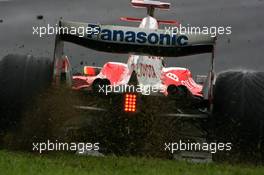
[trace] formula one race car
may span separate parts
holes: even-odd
[[[180,96],[184,98],[190,96],[194,99],[198,99],[209,102],[212,97],[212,86],[214,79],[214,70],[213,66],[214,58],[214,46],[216,38],[209,35],[197,34],[174,34],[173,31],[167,31],[158,28],[160,24],[167,24],[174,25],[179,23],[175,21],[158,20],[154,18],[154,9],[169,9],[170,3],[163,3],[155,1],[131,1],[134,7],[148,8],[148,16],[142,19],[121,17],[122,20],[140,22],[139,28],[109,25],[104,25],[64,21],[60,21],[60,28],[89,28],[91,32],[86,37],[82,37],[77,33],[74,35],[67,33],[57,35],[56,41],[55,54],[54,79],[58,84],[63,78],[75,90],[81,90],[85,89],[89,91],[107,93],[111,92],[120,93],[137,93],[147,95]],[[63,55],[63,41],[70,42],[100,51],[118,53],[125,53],[130,54],[127,63],[108,62],[102,68],[90,66],[85,66],[83,75],[72,76],[69,61],[67,56]],[[203,53],[212,53],[211,66],[208,76],[201,77],[203,85],[197,83],[193,80],[191,72],[187,68],[177,67],[165,67],[163,56],[172,57],[176,57]],[[131,108],[127,105],[123,109],[128,112],[136,112],[136,105]],[[130,87],[133,83],[134,87]]]
[[[67,84],[75,91],[86,92],[95,95],[99,98],[111,98],[111,95],[123,96],[121,104],[124,113],[133,114],[141,111],[140,98],[153,97],[161,98],[164,102],[168,100],[176,100],[181,107],[174,107],[167,111],[160,111],[159,115],[184,118],[213,120],[212,128],[222,132],[226,122],[236,119],[241,122],[240,116],[247,117],[254,111],[254,117],[251,121],[263,121],[261,104],[263,104],[263,87],[259,86],[264,81],[263,73],[236,71],[225,72],[216,77],[214,70],[214,54],[216,38],[206,34],[177,33],[159,28],[160,24],[177,26],[180,22],[171,20],[159,20],[153,17],[155,9],[168,10],[170,7],[170,3],[146,0],[132,0],[132,7],[147,9],[147,17],[141,18],[122,17],[121,20],[140,23],[139,27],[134,27],[65,21],[59,21],[60,30],[56,36],[54,56],[53,62],[47,59],[41,59],[35,60],[32,56],[22,57],[11,55],[6,57],[0,62],[1,100],[2,106],[20,106],[24,101],[19,99],[25,99],[30,95],[51,84],[56,85]],[[73,75],[68,57],[63,53],[64,42],[69,42],[99,51],[112,53],[129,54],[127,63],[107,62],[102,67],[84,66],[82,74]],[[179,57],[205,53],[211,54],[211,65],[207,76],[197,76],[194,81],[191,71],[186,68],[178,67],[165,67],[165,57]],[[107,111],[107,106],[74,105],[75,108],[96,111]],[[76,32],[80,28],[89,31],[85,34]],[[8,117],[2,117],[1,121],[6,121]],[[17,72],[24,72],[17,77]],[[7,108],[2,107],[2,112]],[[183,103],[188,105],[182,107]],[[75,32],[71,32],[73,28]]]

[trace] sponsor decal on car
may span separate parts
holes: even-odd
[[[88,24],[88,26],[97,29],[94,31],[98,31],[101,33],[100,34],[93,32],[91,34],[87,35],[88,38],[97,39],[104,41],[120,42],[127,43],[141,44],[156,45],[169,46],[173,46],[177,45],[180,46],[184,46],[188,44],[188,37],[185,35],[169,34],[156,32],[152,32],[148,33],[143,31],[138,31],[126,30],[128,31],[121,29],[117,30],[109,28],[102,29],[99,25],[92,24]]]

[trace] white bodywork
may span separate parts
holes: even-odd
[[[139,82],[139,85],[143,86],[154,86],[159,89],[163,87],[162,83],[161,82],[161,75],[163,67],[162,63],[163,59],[163,57],[149,56],[135,55],[131,55],[128,60],[128,67],[131,73],[132,73],[134,70],[137,75],[137,78]],[[148,29],[152,29],[153,30],[158,29],[158,23],[156,19],[150,16],[146,16],[142,21],[139,27],[140,28]]]

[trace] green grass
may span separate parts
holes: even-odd
[[[179,162],[171,160],[164,160],[132,157],[128,158],[122,157],[87,157],[67,154],[45,155],[38,155],[5,151],[0,151],[0,174],[3,175],[85,175],[89,174],[100,175],[109,175],[113,174],[120,175],[142,174],[147,175],[149,174],[154,175],[172,174],[187,175],[227,175],[231,174],[238,175],[264,175],[264,167],[258,167],[243,165],[232,166],[225,164],[194,164],[183,162]]]

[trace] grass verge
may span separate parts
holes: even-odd
[[[0,153],[0,174],[7,175],[73,175],[85,175],[89,174],[96,175],[112,175],[110,174],[121,175],[142,174],[146,175],[150,174],[165,175],[173,174],[186,175],[252,175],[260,175],[264,174],[264,167],[259,167],[244,165],[213,164],[193,164],[185,162],[179,162],[171,160],[152,159],[148,158],[127,157],[90,157],[67,154],[37,155],[27,153],[11,152],[2,150]]]

